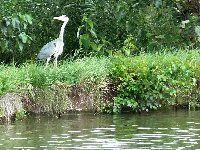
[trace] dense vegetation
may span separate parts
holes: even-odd
[[[1,3],[0,8],[0,60],[2,64],[0,67],[0,96],[12,91],[16,92],[32,101],[31,104],[35,106],[40,106],[39,110],[44,112],[48,111],[58,113],[65,110],[69,105],[69,101],[66,100],[66,92],[72,90],[74,86],[81,91],[84,91],[85,95],[91,97],[91,102],[96,110],[106,112],[120,112],[126,107],[130,108],[134,111],[147,111],[164,106],[173,105],[199,106],[198,97],[198,92],[196,88],[197,81],[200,73],[198,66],[200,65],[199,52],[200,33],[199,16],[200,5],[198,0],[164,0],[70,0],[66,1],[36,0],[8,0]],[[63,14],[69,15],[70,20],[66,28],[64,40],[65,44],[64,51],[58,68],[50,66],[46,68],[35,61],[39,51],[44,44],[57,37],[61,26],[60,22],[53,20],[53,17],[62,15]],[[105,93],[109,93],[113,93],[109,95]]]
[[[24,97],[24,104],[27,105],[27,110],[32,112],[41,113],[41,112],[56,113],[62,112],[66,110],[70,107],[74,107],[70,104],[69,98],[70,98],[69,94],[73,87],[77,87],[77,90],[82,90],[77,94],[81,94],[86,93],[81,97],[88,96],[88,101],[93,101],[91,105],[95,105],[93,109],[98,109],[96,103],[100,103],[98,98],[100,91],[99,91],[101,87],[105,87],[104,83],[107,75],[108,75],[108,69],[104,66],[107,66],[109,62],[108,58],[103,58],[99,59],[95,58],[88,58],[86,59],[77,59],[74,61],[63,61],[58,68],[53,67],[49,66],[45,69],[44,65],[28,64],[24,64],[18,67],[12,66],[6,66],[2,65],[0,69],[0,95],[10,92],[15,92]],[[89,99],[90,93],[93,98]]]
[[[199,5],[198,0],[191,1],[187,0],[178,1],[178,0],[121,0],[83,0],[53,1],[45,0],[41,1],[37,0],[10,0],[6,1],[3,1],[0,7],[1,12],[0,15],[0,39],[0,60],[7,63],[12,62],[18,63],[34,61],[38,52],[44,44],[58,36],[59,29],[61,25],[59,21],[53,21],[53,17],[65,14],[69,16],[70,20],[67,26],[65,34],[65,48],[63,58],[64,59],[71,57],[80,57],[92,55],[109,55],[115,52],[121,52],[128,54],[136,54],[142,51],[158,51],[164,48],[176,49],[177,48],[193,48],[199,45],[200,28],[199,25]]]
[[[1,84],[0,91],[1,95],[8,92],[12,91],[16,92],[22,96],[27,98],[27,102],[31,104],[29,110],[37,112],[49,112],[58,113],[63,111],[70,107],[70,94],[69,94],[73,87],[78,89],[78,95],[86,96],[92,104],[92,109],[99,111],[110,113],[117,113],[123,111],[124,108],[137,112],[155,110],[161,107],[176,106],[199,107],[198,92],[196,85],[196,81],[200,74],[199,68],[200,62],[200,57],[198,49],[191,51],[163,52],[162,53],[152,54],[148,53],[133,57],[126,57],[122,55],[117,55],[113,57],[105,58],[106,57],[96,58],[97,57],[89,58],[77,59],[73,61],[63,61],[58,68],[49,66],[45,70],[43,65],[29,64],[23,64],[16,68],[15,66],[1,66],[0,78]],[[108,99],[107,95],[111,93],[115,93]]]
[[[125,106],[131,107],[135,111],[147,111],[161,107],[171,105],[176,107],[184,105],[188,107],[192,106],[193,107],[199,106],[198,97],[198,91],[196,87],[196,81],[199,76],[199,60],[200,56],[198,51],[179,51],[174,53],[169,52],[165,53],[166,52],[155,54],[141,54],[140,56],[127,58],[128,57],[117,57],[112,60],[111,69],[111,76],[114,81],[118,86],[117,95],[114,99],[113,112],[119,112]]]

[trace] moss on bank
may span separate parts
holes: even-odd
[[[130,108],[134,111],[147,111],[170,105],[183,105],[197,107],[199,106],[199,94],[197,86],[197,82],[200,75],[199,67],[200,65],[200,58],[198,49],[191,51],[165,52],[158,54],[143,54],[133,57],[125,57],[122,55],[115,56],[108,58],[105,57],[97,58],[96,57],[79,59],[72,61],[62,61],[57,69],[52,64],[46,68],[42,65],[34,64],[24,64],[18,67],[10,65],[0,65],[0,95],[4,95],[9,92],[14,92],[21,96],[25,110],[30,112],[41,113],[59,114],[68,111],[78,110],[87,111],[98,111],[111,113],[114,112],[120,112],[125,108]]]

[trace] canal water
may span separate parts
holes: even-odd
[[[91,149],[119,150],[123,149],[130,150],[150,149],[155,150],[165,149],[163,150],[172,149],[180,150],[183,149],[187,150],[190,149],[200,149],[200,111],[163,111],[161,112],[155,112],[141,115],[135,114],[111,115],[78,114],[66,114],[60,119],[44,116],[28,118],[22,121],[16,121],[10,124],[0,124],[0,150],[15,149],[22,149],[26,150],[30,149],[43,150],[80,149],[93,150]]]

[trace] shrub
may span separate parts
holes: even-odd
[[[195,78],[199,76],[198,66],[199,62],[199,55],[198,51],[182,52],[179,51],[171,53],[172,52],[153,54],[141,54],[140,56],[132,57],[116,56],[111,60],[112,64],[110,68],[110,72],[111,76],[118,85],[117,95],[114,99],[114,102],[111,108],[115,112],[120,112],[123,108],[128,106],[134,111],[148,111],[153,109],[157,109],[162,106],[169,105],[179,104],[184,103],[189,105],[193,98],[192,94],[196,86],[196,82]],[[186,96],[187,98],[186,102],[183,102],[183,100]]]

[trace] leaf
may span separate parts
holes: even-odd
[[[160,39],[164,39],[166,37],[163,35],[157,35],[159,36],[155,36],[155,38]]]
[[[155,6],[158,8],[162,6],[162,0],[156,0],[155,2]]]
[[[18,42],[19,49],[22,51],[24,46],[24,44],[20,42]]]
[[[90,44],[93,50],[98,51],[97,43],[96,45],[94,42],[90,42]]]
[[[124,51],[126,55],[126,56],[130,56],[131,52],[131,50],[126,48],[125,50],[124,48]]]
[[[23,33],[20,33],[18,37],[20,38],[23,43],[27,43],[28,39],[28,37],[25,32],[21,32]]]
[[[9,26],[11,23],[10,19],[11,18],[7,17],[5,18],[4,18],[6,26]]]
[[[93,21],[91,19],[87,19],[87,22],[89,26],[93,29],[94,25]]]
[[[200,26],[196,26],[195,28],[195,32],[197,35],[199,43],[200,41]]]
[[[8,41],[0,41],[0,44],[1,52],[5,52],[8,47]]]
[[[23,15],[25,16],[26,20],[29,24],[32,24],[33,17],[32,19],[31,15],[27,14]]]
[[[20,30],[20,22],[18,18],[17,17],[13,17],[11,18],[12,24],[12,25],[15,29],[16,28]]]
[[[97,38],[96,32],[92,29],[91,28],[90,33],[91,33],[93,37]]]
[[[82,35],[81,35],[79,40],[79,44],[82,45],[87,49],[89,49],[90,45],[90,41],[89,36],[88,34],[84,34]]]
[[[84,15],[82,19],[82,23],[83,22],[87,19],[85,15]]]
[[[104,45],[105,44],[99,44],[98,46],[98,50],[101,50]]]

